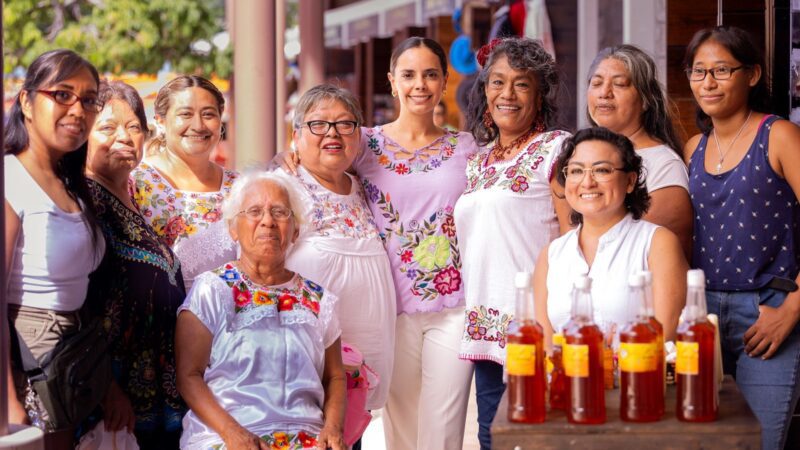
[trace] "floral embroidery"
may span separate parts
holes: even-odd
[[[367,180],[362,180],[366,192],[378,190],[376,203],[383,217],[387,219],[387,226],[381,233],[381,238],[387,241],[394,236],[399,244],[396,254],[400,257],[401,265],[398,270],[412,281],[411,294],[424,300],[434,300],[439,296],[458,292],[461,286],[461,264],[452,206],[448,206],[439,209],[421,223],[412,219],[405,225],[400,219],[400,215],[391,202],[389,193],[385,194]]]
[[[378,164],[386,169],[400,175],[405,175],[414,173],[427,172],[440,167],[442,163],[452,157],[455,153],[455,148],[458,142],[458,132],[454,131],[449,131],[444,135],[430,144],[418,150],[417,153],[425,152],[424,156],[416,156],[409,160],[404,162],[394,162],[384,151],[384,147],[400,147],[384,135],[382,133],[379,127],[365,129],[368,148],[376,155]],[[440,155],[431,157],[426,160],[423,159],[430,153],[435,153],[438,148]],[[381,146],[376,133],[382,134],[384,141],[384,146]],[[370,193],[368,193],[372,201],[375,202]]]
[[[517,156],[514,164],[499,172],[495,165],[503,164],[500,162],[487,166],[489,157],[491,153],[491,147],[470,157],[467,166],[467,174],[468,180],[465,194],[482,189],[487,189],[496,186],[501,189],[508,189],[516,193],[524,193],[530,188],[529,182],[542,175],[537,175],[536,171],[550,153],[554,150],[550,144],[555,139],[565,134],[561,131],[553,131],[542,134],[531,142],[526,150],[520,152]]]
[[[221,204],[237,176],[234,171],[224,170],[222,183],[220,192],[183,192],[175,189],[167,183],[154,167],[143,161],[133,172],[134,201],[139,208],[143,216],[147,218],[155,232],[172,248],[178,241],[188,237],[205,228],[211,223],[221,220]]]
[[[504,348],[506,344],[506,337],[509,324],[513,317],[511,314],[503,313],[496,309],[481,305],[470,308],[465,312],[466,322],[465,332],[462,339],[463,341],[468,342],[472,340],[480,341],[497,342],[500,348]]]
[[[260,439],[266,443],[270,450],[290,450],[315,449],[317,445],[317,435],[303,431],[297,433],[275,432],[269,434],[261,435]],[[227,447],[223,444],[218,444],[211,447],[211,450],[221,450]]]
[[[338,195],[322,188],[317,182],[308,180],[311,176],[303,172],[297,179],[302,187],[310,196],[313,203],[310,210],[310,223],[312,227],[319,235],[327,236],[333,233],[348,237],[363,239],[370,239],[378,236],[378,230],[371,213],[367,207],[365,194],[357,180],[353,179],[354,189],[358,192],[354,195]]]
[[[297,275],[297,284],[293,289],[283,288],[272,288],[264,290],[254,283],[231,262],[214,271],[232,289],[236,314],[252,311],[257,308],[266,306],[277,307],[279,312],[285,312],[297,310],[304,310],[312,312],[318,318],[320,311],[320,304],[323,294],[323,289],[318,285]]]

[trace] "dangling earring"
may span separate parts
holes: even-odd
[[[392,97],[395,97],[396,99],[397,95],[398,95],[396,91],[392,90],[391,93]]]
[[[537,133],[541,133],[545,131],[545,125],[540,116],[536,121],[533,130]]]
[[[492,128],[494,124],[493,119],[488,109],[484,112],[483,119],[483,125],[488,129]]]

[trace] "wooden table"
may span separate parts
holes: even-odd
[[[507,395],[503,396],[491,429],[494,450],[601,449],[615,449],[653,450],[658,449],[682,450],[697,449],[709,450],[760,449],[760,425],[731,377],[725,377],[720,395],[720,407],[717,421],[708,423],[688,423],[678,421],[675,414],[676,397],[675,386],[668,386],[666,400],[666,411],[661,421],[650,423],[635,423],[623,422],[619,417],[619,390],[606,390],[607,423],[600,425],[575,425],[568,423],[564,411],[556,410],[549,411],[545,423],[533,425],[512,423],[507,420]]]

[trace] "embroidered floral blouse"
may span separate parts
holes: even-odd
[[[224,170],[221,185],[219,191],[207,192],[194,192],[175,189],[150,163],[142,162],[132,173],[134,184],[134,200],[143,216],[154,230],[175,252],[181,262],[185,285],[188,290],[196,276],[236,257],[236,246],[227,232],[227,228],[221,220],[221,203],[227,195],[238,174],[234,171]]]
[[[542,248],[559,235],[559,227],[551,195],[550,182],[554,165],[560,153],[562,144],[570,134],[562,131],[552,131],[540,134],[512,159],[487,163],[492,146],[487,147],[470,159],[466,171],[468,181],[467,188],[455,207],[455,219],[462,258],[466,307],[465,325],[460,354],[461,359],[488,360],[504,364],[507,328],[513,318],[515,295],[513,279],[517,271],[533,271],[535,262]]]
[[[191,311],[213,335],[208,367],[204,374],[204,380],[221,406],[241,425],[268,442],[296,442],[300,449],[311,443],[322,428],[324,395],[322,380],[325,349],[335,342],[340,333],[335,307],[337,298],[298,274],[286,283],[272,286],[262,286],[252,281],[232,262],[217,269],[200,275],[179,311]],[[190,410],[183,419],[184,432],[181,438],[181,448],[206,449],[222,444],[220,436]]]
[[[362,129],[362,151],[353,164],[361,180],[380,235],[384,241],[392,268],[397,300],[397,313],[431,312],[464,304],[461,274],[461,261],[452,210],[466,185],[465,169],[468,157],[478,150],[471,135],[463,132],[448,132],[427,146],[414,150],[404,149],[384,134],[382,127]]]

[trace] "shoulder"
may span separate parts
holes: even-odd
[[[788,150],[796,153],[798,143],[800,143],[800,127],[790,121],[781,119],[782,120],[777,120],[771,124],[770,129],[769,141],[771,149],[773,144],[780,146],[777,150]]]
[[[704,134],[696,134],[689,139],[684,146],[683,153],[684,161],[687,165],[689,163],[694,152],[697,148]]]

